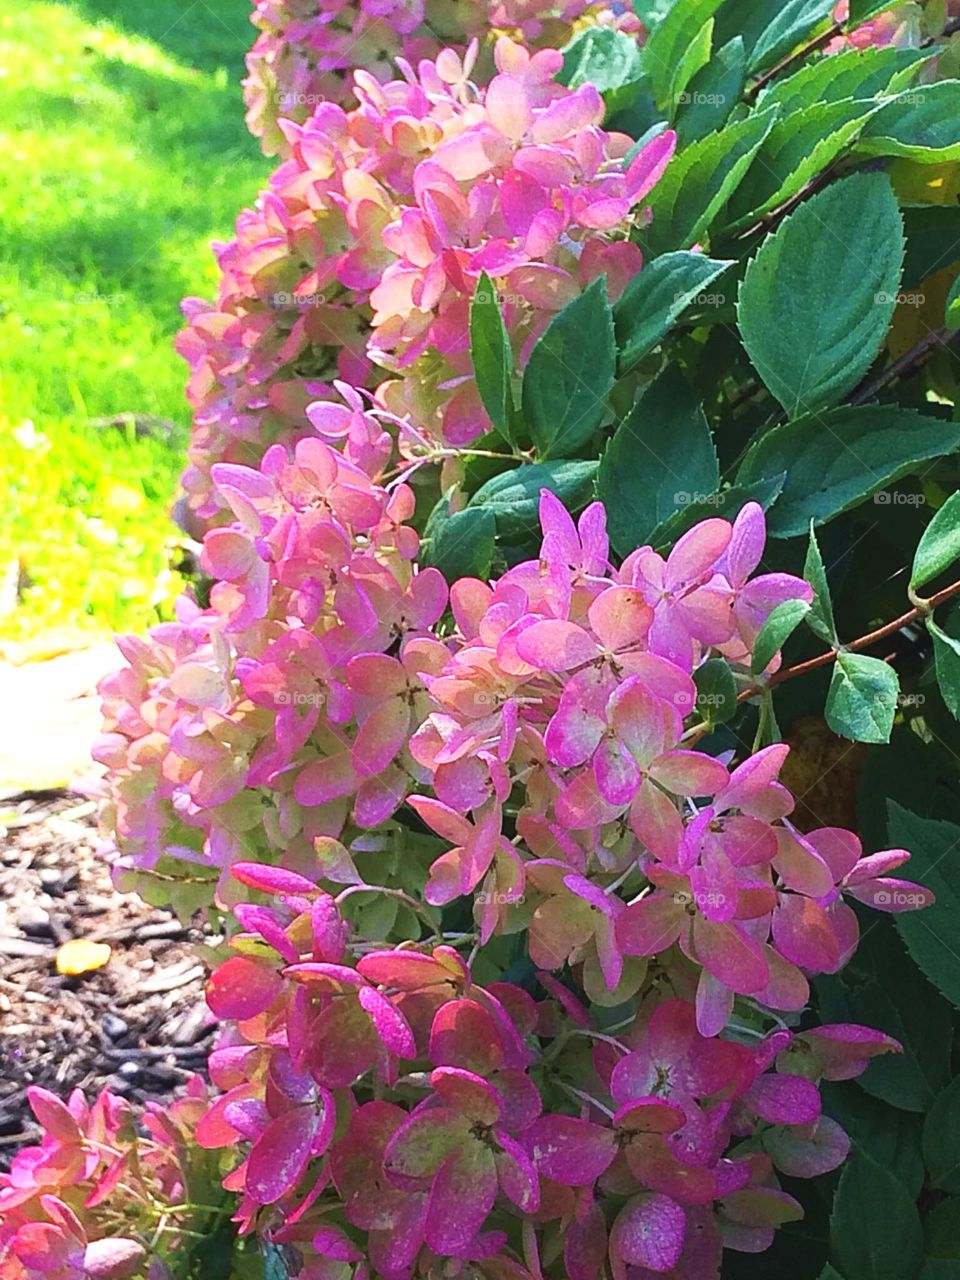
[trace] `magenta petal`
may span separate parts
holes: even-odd
[[[644,1194],[635,1197],[626,1204],[615,1221],[611,1230],[610,1248],[612,1253],[631,1266],[644,1267],[655,1272],[667,1272],[676,1266],[683,1250],[686,1226],[686,1218],[683,1208],[668,1196],[659,1194]]]
[[[522,659],[539,670],[559,672],[571,670],[595,659],[599,652],[597,645],[585,629],[573,623],[560,620],[547,620],[533,623],[517,636],[517,651]]]
[[[696,958],[719,981],[740,994],[755,994],[767,985],[769,973],[767,964],[757,944],[752,941],[732,922],[728,923],[713,921],[698,915],[694,918],[693,939]]]
[[[747,1101],[761,1118],[773,1124],[811,1124],[819,1118],[821,1109],[819,1092],[815,1084],[807,1078],[786,1074],[771,1075],[767,1074],[760,1077],[751,1087],[747,1095]]]
[[[388,1050],[402,1058],[411,1059],[416,1056],[416,1048],[412,1032],[406,1019],[393,1003],[373,987],[362,987],[359,992],[359,1002],[370,1017],[381,1041]]]
[[[686,917],[685,907],[670,894],[654,894],[627,907],[617,919],[617,938],[624,953],[628,955],[655,955],[665,950],[677,940]]]
[[[370,714],[360,727],[351,752],[352,765],[360,777],[369,778],[381,772],[391,763],[406,742],[411,730],[411,715],[409,706],[400,697],[391,697]]]
[[[304,1170],[310,1157],[320,1118],[312,1107],[297,1107],[274,1119],[263,1131],[251,1150],[247,1166],[245,1189],[259,1204],[272,1204],[296,1184]]]
[[[266,1011],[283,989],[283,980],[279,973],[267,965],[249,957],[239,955],[230,958],[213,973],[207,984],[206,994],[209,1007],[218,1017],[239,1020],[251,1018]]]
[[[815,972],[833,972],[839,960],[839,948],[828,914],[815,900],[795,894],[785,894],[773,916],[772,925],[773,940],[777,950],[787,959],[805,969]]]
[[[632,1100],[618,1110],[613,1121],[616,1128],[632,1132],[656,1133],[665,1134],[674,1132],[684,1124],[685,1116],[680,1107],[656,1097],[648,1096]]]
[[[604,1173],[616,1155],[618,1143],[615,1133],[611,1130],[575,1117],[554,1114],[541,1117],[530,1127],[528,1141],[534,1162],[541,1173],[564,1185],[575,1187],[589,1185]]]
[[[540,1197],[539,1181],[535,1166],[526,1151],[503,1130],[497,1130],[495,1137],[501,1149],[495,1153],[495,1158],[500,1187],[506,1197],[512,1201],[523,1213],[535,1213],[539,1207]]]
[[[432,1249],[444,1255],[455,1254],[467,1248],[482,1228],[496,1198],[498,1187],[497,1171],[493,1151],[471,1136],[459,1145],[446,1159],[435,1177],[428,1202],[424,1227],[425,1238]]]
[[[594,758],[594,771],[598,788],[602,796],[612,805],[619,806],[628,804],[632,798],[640,783],[640,773],[632,757],[616,740],[604,739],[600,744]]]
[[[493,1085],[471,1072],[455,1067],[440,1067],[431,1072],[431,1083],[439,1096],[451,1107],[473,1121],[489,1126],[497,1123],[503,1116],[503,1101]]]
[[[821,1116],[812,1131],[805,1132],[789,1128],[775,1128],[764,1135],[763,1142],[777,1169],[791,1177],[810,1178],[819,1176],[836,1168],[844,1162],[850,1150],[850,1139],[837,1122],[826,1116]]]

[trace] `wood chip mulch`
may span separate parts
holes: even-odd
[[[33,793],[0,799],[0,1167],[7,1167],[15,1149],[39,1136],[25,1097],[26,1086],[37,1083],[62,1094],[79,1085],[90,1097],[105,1085],[135,1103],[170,1097],[195,1071],[202,1070],[216,1030],[203,998],[205,971],[193,948],[202,938],[200,931],[182,925],[172,915],[114,890],[106,862],[98,854],[94,802],[66,793]],[[113,950],[106,966],[78,978],[59,975],[55,961],[58,946],[71,939],[108,943]]]

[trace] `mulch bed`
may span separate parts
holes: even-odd
[[[180,924],[169,912],[148,907],[135,897],[115,891],[106,862],[98,854],[94,802],[63,792],[26,794],[0,800],[0,1166],[6,1167],[16,1148],[39,1135],[24,1094],[27,1086],[37,1083],[62,1094],[78,1086],[90,1096],[105,1086],[136,1103],[169,1097],[196,1071],[202,1069],[216,1029],[202,997],[206,973],[193,948],[203,934]],[[113,951],[105,967],[80,977],[61,977],[54,964],[58,946],[75,938],[109,943]]]

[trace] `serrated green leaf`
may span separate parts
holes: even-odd
[[[751,664],[751,672],[756,675],[764,671],[792,633],[811,612],[811,605],[800,599],[784,600],[772,610],[761,628],[754,645]]]
[[[785,474],[746,485],[737,484],[713,493],[688,495],[694,498],[657,527],[650,536],[650,543],[659,551],[670,546],[685,532],[704,519],[717,516],[732,522],[748,502],[757,502],[765,512],[776,499],[785,480]]]
[[[693,78],[684,90],[674,121],[679,150],[723,126],[742,95],[746,76],[746,56],[742,38],[738,36],[726,43]]]
[[[493,284],[486,273],[481,273],[470,308],[470,351],[477,388],[482,403],[496,431],[510,444],[514,443],[511,421],[513,413],[511,382],[513,374],[513,355]]]
[[[698,253],[680,251],[663,255],[647,265],[629,281],[613,309],[616,338],[619,351],[619,371],[623,374],[655,347],[682,312],[733,264],[731,260],[715,260]]]
[[[866,1156],[859,1154],[852,1158],[843,1171],[835,1196],[831,1221],[831,1258],[842,1274],[861,1280],[911,1280],[918,1274],[923,1254],[923,1234],[920,1218],[912,1198],[892,1173]]]
[[[909,876],[937,895],[935,903],[921,910],[899,912],[895,917],[896,927],[913,959],[928,979],[956,1008],[960,1008],[960,956],[956,943],[956,923],[960,909],[960,827],[948,822],[922,818],[890,800],[888,804],[889,820],[889,837],[893,846],[910,850]]]
[[[820,1086],[824,1112],[839,1122],[851,1139],[853,1150],[862,1152],[891,1171],[914,1198],[919,1194],[924,1182],[924,1166],[921,1150],[922,1121],[919,1115],[892,1107],[869,1095],[855,1082],[838,1083],[822,1081]]]
[[[592,83],[604,98],[609,115],[628,106],[639,89],[643,74],[643,63],[641,51],[636,39],[612,27],[593,26],[580,31],[563,50],[563,66],[556,79],[571,89],[585,83]]]
[[[820,103],[782,115],[767,137],[747,175],[736,191],[724,216],[725,228],[729,231],[751,226],[765,214],[781,206],[797,195],[855,139],[872,113],[880,108],[876,104],[849,98],[840,101]]]
[[[727,723],[737,712],[737,685],[730,667],[723,659],[715,658],[702,663],[693,674],[696,687],[696,709],[702,719],[712,726]]]
[[[601,459],[598,477],[598,495],[606,506],[611,543],[622,557],[647,541],[655,528],[699,493],[705,496],[714,492],[719,481],[719,468],[711,434],[697,396],[676,366],[669,366],[646,391],[620,425]]]
[[[828,103],[848,99],[868,100],[885,91],[901,76],[917,73],[929,55],[920,50],[870,47],[865,49],[851,49],[808,63],[791,75],[772,81],[763,91],[758,99],[759,106],[779,104],[785,114],[799,111],[819,103]]]
[[[596,461],[557,460],[547,463],[524,465],[502,473],[484,484],[471,498],[467,509],[482,508],[492,511],[496,517],[497,529],[501,539],[510,542],[521,541],[539,530],[539,506],[541,490],[545,488],[557,495],[572,514],[579,514],[593,497],[598,465]]]
[[[887,743],[889,739],[898,705],[899,679],[894,669],[882,660],[860,654],[842,652],[837,657],[833,671],[824,715],[828,725],[836,733],[851,740],[869,743]]]
[[[846,1280],[835,1268],[828,1263],[819,1274],[818,1280]]]
[[[534,346],[524,374],[522,392],[523,413],[540,457],[546,459],[570,456],[587,441],[607,414],[606,400],[615,379],[615,349],[613,320],[604,277],[600,277],[553,318]]]
[[[856,145],[856,152],[870,156],[897,156],[928,164],[940,164],[960,159],[960,113],[957,108],[960,85],[955,81],[942,81],[931,85],[924,85],[909,89],[888,103],[872,117],[863,130]]]
[[[772,66],[792,51],[815,31],[832,14],[833,6],[830,0],[778,0],[777,4],[769,0],[764,7],[769,16],[768,22],[750,48],[748,69],[751,73],[760,71]]]
[[[888,10],[893,7],[891,0],[850,0],[849,7],[849,15],[845,25],[848,30],[852,30],[877,15]]]
[[[887,332],[895,305],[904,254],[903,226],[893,191],[885,174],[857,174],[837,182],[800,206],[761,246],[747,268],[738,299],[738,320],[746,351],[765,384],[791,417],[833,405],[857,384],[874,359]]]
[[[829,584],[822,558],[814,531],[814,526],[812,520],[809,527],[809,541],[804,566],[803,576],[813,589],[814,597],[807,619],[810,629],[821,639],[835,648],[838,642]]]
[[[954,492],[936,513],[924,532],[914,556],[910,588],[915,591],[923,587],[960,558],[960,492]]]
[[[945,323],[947,328],[952,331],[960,330],[960,277],[958,277],[952,285],[946,301],[945,310]]]
[[[469,506],[459,512],[449,513],[447,497],[442,497],[431,514],[424,532],[421,558],[423,565],[438,568],[449,584],[466,576],[486,578],[490,575],[495,549],[496,523],[493,511],[487,508],[476,508]]]
[[[844,406],[802,417],[769,431],[750,447],[737,474],[738,482],[749,482],[786,471],[787,479],[768,520],[768,532],[777,538],[801,535],[812,519],[819,526],[914,471],[921,463],[960,449],[960,425],[931,418],[895,405]]]
[[[960,1193],[960,1077],[956,1077],[935,1100],[925,1120],[923,1131],[923,1155],[933,1186],[940,1190],[956,1194]]]
[[[960,720],[960,642],[941,629],[932,618],[928,618],[925,623],[933,641],[936,676],[941,695],[947,708],[956,719]]]
[[[649,257],[672,250],[688,248],[702,240],[718,214],[742,180],[779,113],[778,107],[755,113],[697,141],[674,157],[649,199],[652,221],[638,232],[638,239]]]
[[[659,106],[673,108],[692,77],[709,59],[713,28],[712,17],[722,0],[679,0],[670,10],[649,37],[643,49],[643,66]]]

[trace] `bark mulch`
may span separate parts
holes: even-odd
[[[33,793],[0,798],[0,1166],[7,1166],[16,1149],[39,1135],[24,1094],[28,1085],[38,1084],[62,1094],[78,1086],[91,1095],[105,1085],[135,1103],[168,1097],[204,1064],[216,1028],[203,1000],[205,972],[193,949],[203,934],[178,922],[172,915],[114,890],[106,863],[98,854],[94,802],[66,792]],[[59,945],[76,938],[108,943],[113,950],[105,967],[80,977],[60,976],[54,962]]]

